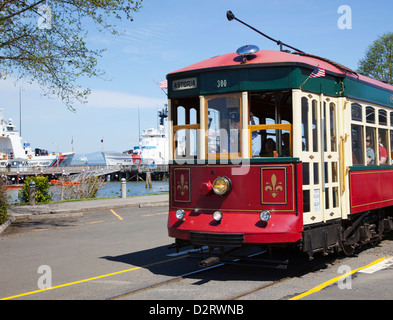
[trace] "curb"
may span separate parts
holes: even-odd
[[[11,223],[15,221],[16,219],[16,218],[12,216],[6,220],[6,222],[0,225],[0,234],[7,228],[11,225]]]
[[[45,212],[39,213],[29,213],[23,214],[13,213],[9,213],[10,217],[7,221],[0,226],[0,234],[7,228],[15,221],[26,219],[29,220],[54,219],[60,218],[78,217],[82,217],[84,212],[89,212],[99,210],[107,210],[119,208],[136,207],[143,208],[165,206],[169,206],[169,201],[159,201],[155,202],[138,202],[126,204],[117,204],[107,205],[92,207],[88,207],[76,209],[59,209],[49,210]]]

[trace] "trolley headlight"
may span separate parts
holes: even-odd
[[[266,210],[262,210],[264,211],[261,211],[260,215],[260,219],[265,222],[268,222],[270,220],[271,216],[270,212]]]
[[[175,214],[177,219],[182,220],[184,220],[185,215],[185,211],[182,209],[178,209]]]
[[[222,212],[218,211],[215,211],[213,214],[213,219],[218,222],[222,220],[223,215]]]
[[[215,179],[213,183],[213,191],[218,195],[224,195],[230,192],[231,188],[231,182],[229,178],[225,177],[219,177]]]

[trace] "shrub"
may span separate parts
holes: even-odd
[[[29,177],[25,180],[24,185],[20,192],[19,191],[18,197],[21,203],[26,204],[30,203],[29,202],[29,183],[32,181],[36,182],[35,183],[35,193],[36,203],[47,203],[51,201],[52,197],[50,193],[49,192],[49,186],[50,188],[49,182],[47,177],[43,177],[39,176],[36,177]]]
[[[7,209],[8,204],[8,200],[6,192],[5,184],[3,180],[3,179],[0,178],[0,225],[5,222],[8,218]]]
[[[85,177],[83,174],[80,180],[76,181],[72,181],[68,180],[64,177],[59,180],[60,184],[54,186],[52,190],[53,195],[56,200],[84,199],[91,198],[95,198],[99,189],[105,184],[104,179],[97,177]],[[75,184],[71,182],[77,182]]]

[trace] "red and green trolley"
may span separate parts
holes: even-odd
[[[298,51],[277,51],[259,50],[255,45],[241,47],[236,53],[223,54],[194,64],[167,75],[170,143],[170,203],[168,225],[169,236],[175,238],[177,246],[188,245],[224,248],[244,248],[250,246],[272,247],[278,245],[296,246],[311,257],[316,252],[342,251],[349,255],[362,244],[378,242],[393,226],[393,86],[361,75],[335,62]]]

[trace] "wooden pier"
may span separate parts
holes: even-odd
[[[129,181],[134,180],[145,180],[146,174],[149,171],[153,180],[161,180],[168,177],[169,167],[168,165],[156,165],[153,167],[145,165],[119,166],[110,166],[100,165],[94,166],[85,165],[81,166],[65,166],[43,167],[22,167],[0,168],[0,174],[6,178],[6,184],[16,184],[23,183],[24,179],[30,176],[45,176],[50,179],[48,180],[57,179],[63,176],[69,176],[72,180],[72,178],[83,174],[91,176],[99,176],[103,177],[108,181],[120,181],[122,177]]]

